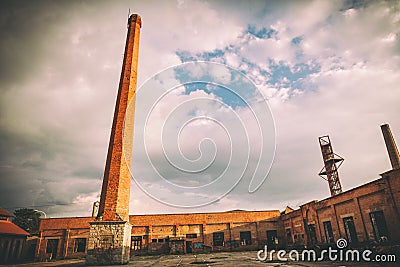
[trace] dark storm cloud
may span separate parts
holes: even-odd
[[[249,194],[247,190],[250,181],[244,180],[230,194],[213,205],[204,207],[203,211],[218,211],[230,209],[261,209],[282,208],[288,204],[296,206],[312,199],[320,199],[329,195],[328,186],[317,174],[322,164],[317,137],[328,132],[332,137],[335,152],[347,159],[340,170],[344,189],[348,189],[376,178],[377,174],[390,168],[379,129],[379,123],[389,122],[394,135],[400,132],[398,121],[399,53],[399,1],[250,1],[180,1],[0,1],[0,205],[12,211],[13,207],[30,206],[45,210],[50,216],[85,216],[89,214],[92,201],[98,199],[123,55],[128,9],[142,16],[143,22],[140,39],[138,84],[165,68],[181,63],[176,51],[187,51],[189,55],[206,54],[211,56],[206,59],[218,62],[216,57],[212,58],[213,51],[224,51],[223,62],[247,72],[269,101],[276,121],[277,137],[276,159],[267,180],[255,194]],[[152,200],[132,182],[131,209],[133,213],[182,212]],[[302,78],[304,88],[300,91],[285,79],[292,79],[287,73],[281,73],[280,80],[270,83],[279,71],[271,62],[275,62],[293,71],[299,63],[318,67],[314,73]],[[139,156],[134,168],[146,174],[145,168]],[[273,36],[254,34],[254,30],[273,30]],[[293,40],[300,37],[302,41],[294,45]],[[152,182],[154,177],[143,176]],[[141,129],[135,129],[135,137]],[[233,51],[226,48],[239,48]]]
[[[66,1],[1,1],[0,6],[0,78],[2,90],[7,89],[15,83],[20,83],[31,77],[40,73],[42,67],[40,63],[46,58],[51,57],[54,52],[54,47],[49,46],[49,41],[56,32],[58,27],[69,15],[69,11],[75,3],[72,1],[67,5]]]
[[[77,12],[88,20],[100,20],[96,13],[102,6],[94,7],[84,1],[1,1],[0,6],[0,150],[0,205],[10,210],[19,207],[31,207],[48,210],[53,206],[71,204],[78,195],[91,193],[96,195],[102,173],[102,164],[106,142],[97,143],[97,138],[90,137],[96,129],[85,126],[90,124],[105,129],[100,135],[105,142],[109,129],[108,125],[113,103],[106,100],[114,97],[114,91],[103,89],[114,86],[114,79],[108,82],[96,77],[99,73],[96,67],[96,59],[103,63],[110,63],[104,51],[96,51],[95,46],[97,30],[86,26],[84,19],[77,20]],[[92,113],[93,106],[97,106],[98,113]],[[74,33],[83,32],[74,39]],[[95,97],[97,101],[89,100]]]

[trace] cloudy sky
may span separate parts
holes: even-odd
[[[179,1],[1,1],[0,13],[0,206],[11,211],[20,207],[29,207],[45,211],[50,216],[89,216],[93,202],[99,197],[125,42],[128,12],[141,14],[143,23],[140,42],[138,86],[142,85],[137,97],[138,119],[151,98],[150,90],[145,90],[151,81],[158,80],[157,73],[185,62],[206,61],[227,65],[254,83],[252,89],[270,108],[256,111],[261,120],[257,124],[245,106],[231,95],[224,95],[224,90],[203,84],[178,86],[158,102],[145,125],[137,120],[134,149],[141,139],[147,140],[146,153],[138,149],[133,152],[133,173],[137,181],[131,183],[131,214],[213,211],[281,209],[288,205],[294,207],[314,199],[329,197],[328,184],[317,175],[323,164],[317,138],[328,133],[333,143],[334,151],[346,159],[340,170],[342,186],[346,190],[375,179],[390,167],[379,125],[389,123],[396,139],[400,143],[400,123],[398,119],[400,108],[400,5],[398,1]],[[254,192],[249,194],[250,174],[240,175],[243,161],[248,159],[246,168],[255,170],[258,158],[261,172],[268,173],[271,158],[262,158],[259,153],[275,158],[265,182]],[[190,188],[181,192],[167,187],[156,177],[154,170],[172,184]],[[204,192],[190,192],[191,188],[204,186],[214,181],[225,181]],[[217,200],[210,204],[183,208],[178,206],[196,206],[191,200],[211,198]],[[238,115],[248,124],[244,129],[237,130],[234,118]],[[237,171],[222,180],[217,179],[226,168]],[[204,168],[205,172],[177,172],[183,168]],[[227,76],[216,70],[213,77],[233,79],[233,73]],[[170,152],[159,150],[162,142],[179,146],[169,146]],[[263,136],[256,132],[264,127],[268,134]],[[169,129],[161,128],[165,121],[171,122]],[[259,183],[264,176],[259,172],[255,177]],[[226,185],[235,186],[227,195]],[[181,166],[174,169],[168,159]],[[146,162],[149,158],[155,166],[149,167]],[[182,81],[183,77],[174,76],[175,80]],[[268,115],[269,109],[273,117],[272,123]],[[177,132],[189,120],[183,131]],[[171,118],[162,115],[173,114]]]

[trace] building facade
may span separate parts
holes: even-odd
[[[23,251],[26,240],[29,235],[29,233],[24,230],[10,221],[13,215],[4,209],[0,208],[0,264],[4,264],[13,263],[19,262],[23,257]]]
[[[281,226],[279,220],[280,214],[279,210],[265,211],[244,211],[239,210],[235,211],[212,213],[170,214],[140,215],[131,215],[129,218],[132,225],[131,236],[131,254],[163,254],[168,253],[177,254],[216,251],[245,250],[256,249],[268,243],[271,245],[284,236],[279,236]],[[89,223],[94,219],[90,217],[80,217],[78,218],[49,218],[41,220],[40,231],[40,236],[37,249],[37,258],[43,260],[54,258],[82,257],[86,255],[89,232]]]
[[[352,247],[370,245],[374,243],[385,243],[400,244],[400,218],[398,209],[400,205],[400,168],[383,173],[381,178],[331,197],[318,201],[312,201],[301,206],[296,210],[287,209],[282,214],[279,210],[261,211],[243,211],[239,210],[226,212],[209,213],[139,215],[130,215],[129,220],[132,225],[131,236],[131,254],[166,254],[197,253],[217,251],[254,250],[263,248],[265,244],[273,248],[301,248],[317,245],[321,246],[333,244],[340,238],[345,238]],[[40,236],[37,249],[37,259],[80,257],[85,257],[87,250],[87,242],[89,234],[89,223],[94,219],[91,217],[79,217],[75,218],[49,218],[41,220],[40,231]]]
[[[396,244],[400,244],[400,217],[399,213],[400,199],[400,169],[384,172],[381,178],[339,194],[320,201],[314,201],[301,205],[299,209],[282,215],[280,218],[283,224],[285,239],[285,246],[290,247],[297,247],[312,246],[318,244],[333,244],[340,238],[345,238],[351,246],[367,245],[374,243],[388,242]]]

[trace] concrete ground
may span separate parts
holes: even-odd
[[[385,265],[380,265],[376,263],[354,262],[284,262],[275,261],[271,262],[261,262],[257,260],[257,251],[247,251],[245,252],[224,252],[193,255],[194,254],[176,255],[139,256],[135,256],[127,266],[150,267],[150,266],[159,267],[157,266],[164,267],[197,266],[201,267],[224,266],[244,267],[251,266],[262,266],[266,267],[273,266],[300,266],[304,267],[335,266],[368,266],[372,267],[381,266],[400,266],[399,262]],[[75,259],[73,260],[63,260],[51,262],[33,263],[10,265],[19,267],[26,266],[52,266],[75,267],[80,267],[85,266],[83,259],[79,260]]]

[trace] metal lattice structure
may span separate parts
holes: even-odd
[[[343,158],[333,152],[333,151],[330,139],[328,135],[319,137],[319,142],[321,150],[324,163],[324,167],[320,170],[319,176],[328,181],[329,186],[331,195],[332,196],[342,193],[342,189],[340,181],[338,172],[338,168],[340,167],[344,160]]]

